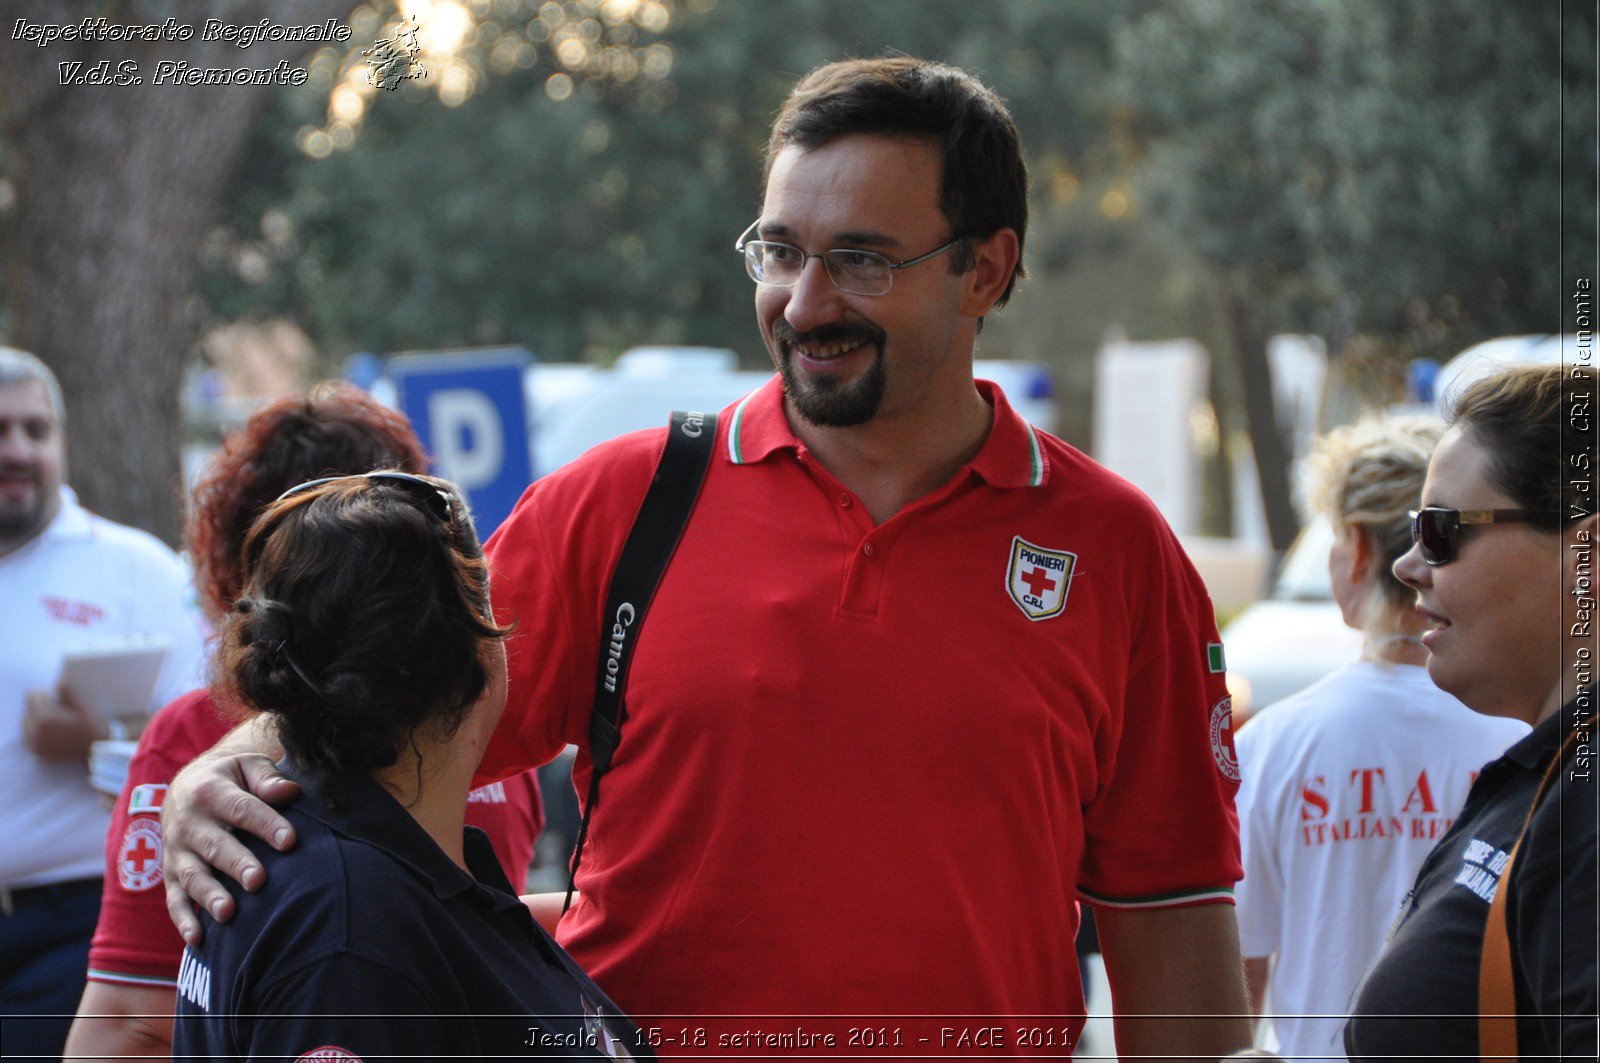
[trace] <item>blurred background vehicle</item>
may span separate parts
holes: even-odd
[[[621,354],[609,370],[590,365],[543,363],[532,365],[526,379],[534,433],[533,450],[535,476],[560,468],[597,444],[631,431],[662,426],[673,409],[717,411],[763,385],[773,374],[767,370],[740,370],[737,352],[723,348],[678,346],[635,347]],[[1047,431],[1055,431],[1059,411],[1049,370],[1040,363],[996,360],[975,362],[975,376],[999,383],[1009,400],[1030,422]]]
[[[1239,613],[1222,631],[1235,729],[1260,709],[1299,690],[1360,655],[1362,634],[1345,626],[1332,594],[1327,558],[1333,542],[1333,530],[1326,518],[1318,518],[1307,525],[1285,556],[1266,596]]]
[[[1471,346],[1444,364],[1439,370],[1433,386],[1431,400],[1435,409],[1441,411],[1446,403],[1473,382],[1501,370],[1520,365],[1553,364],[1558,363],[1575,364],[1585,359],[1576,333],[1562,335],[1541,334],[1499,337]],[[1592,347],[1588,354],[1592,360]]]
[[[1344,625],[1332,595],[1327,562],[1334,535],[1326,520],[1318,517],[1305,527],[1276,570],[1266,595],[1234,616],[1222,630],[1236,728],[1264,707],[1317,681],[1360,652],[1361,635]],[[1390,412],[1441,412],[1452,396],[1473,381],[1510,366],[1526,364],[1576,363],[1581,355],[1576,334],[1504,336],[1473,345],[1441,365],[1418,362],[1410,376],[1415,390],[1410,402],[1395,405]]]

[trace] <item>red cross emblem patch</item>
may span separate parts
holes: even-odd
[[[1030,620],[1041,621],[1058,615],[1063,611],[1076,561],[1075,553],[1039,547],[1017,536],[1013,538],[1007,577],[1007,591],[1014,602]]]
[[[124,889],[130,892],[138,892],[151,889],[162,881],[161,864],[163,841],[160,821],[154,817],[142,816],[132,820],[126,830],[119,851],[117,867],[119,881]]]

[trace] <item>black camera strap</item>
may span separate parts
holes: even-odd
[[[600,779],[608,770],[620,742],[625,710],[624,695],[633,652],[649,605],[687,525],[713,455],[717,425],[717,415],[674,411],[670,419],[667,441],[650,486],[613,572],[602,620],[594,702],[589,723],[590,783],[571,862],[563,912],[571,905],[577,872],[590,822],[597,807]]]

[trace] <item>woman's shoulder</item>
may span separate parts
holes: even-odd
[[[1348,717],[1363,717],[1382,711],[1382,704],[1393,699],[1394,695],[1380,688],[1375,699],[1367,671],[1361,662],[1350,662],[1307,686],[1261,709],[1240,728],[1235,741],[1253,747],[1295,748],[1323,737]]]
[[[294,847],[282,852],[254,836],[242,836],[241,841],[261,863],[267,875],[260,889],[249,893],[233,881],[226,882],[236,902],[236,916],[223,929],[224,934],[255,933],[285,921],[315,924],[321,933],[334,929],[348,907],[349,876],[346,849],[334,832],[316,817],[306,814],[297,801],[277,810],[294,827]]]
[[[237,906],[234,918],[224,925],[206,919],[206,949],[216,963],[254,968],[257,977],[270,979],[269,966],[281,973],[341,955],[385,962],[407,949],[413,938],[402,931],[432,900],[432,896],[403,863],[379,847],[335,830],[298,802],[279,810],[295,829],[295,847],[281,853],[260,839],[248,838],[244,842],[266,869],[266,881],[258,891],[248,892],[229,882]]]
[[[378,910],[394,911],[425,903],[434,895],[412,867],[394,851],[395,847],[359,833],[361,819],[350,825],[340,817],[328,815],[320,802],[307,796],[279,810],[295,828],[296,845],[283,853],[257,838],[246,839],[247,845],[268,870],[267,885],[256,896],[275,905],[291,904],[309,906],[329,918]],[[372,905],[374,898],[382,898],[382,905]]]
[[[1559,775],[1534,813],[1519,849],[1518,862],[1526,872],[1555,864],[1570,873],[1571,877],[1593,879],[1597,848],[1597,824],[1600,820],[1600,782],[1589,768],[1578,768],[1570,756],[1557,769]]]
[[[1597,991],[1594,945],[1600,908],[1595,871],[1600,860],[1597,856],[1597,783],[1592,770],[1569,755],[1557,769],[1561,773],[1535,812],[1518,848],[1513,868],[1508,918],[1514,956],[1536,1012],[1543,1015],[1536,1027],[1547,1044],[1579,1058],[1595,1058],[1594,1023],[1576,1017],[1595,1014]]]

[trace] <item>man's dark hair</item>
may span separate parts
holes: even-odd
[[[1027,173],[1015,124],[1000,97],[973,77],[956,68],[906,56],[839,61],[816,69],[797,85],[777,115],[767,148],[764,178],[777,154],[790,144],[809,151],[851,134],[879,134],[925,139],[936,144],[941,153],[940,208],[952,227],[952,236],[984,239],[1007,227],[1017,234],[1019,261],[996,306],[1004,305],[1024,271],[1021,256],[1027,225]],[[951,252],[952,269],[960,273],[973,267],[972,248],[965,243]]]

